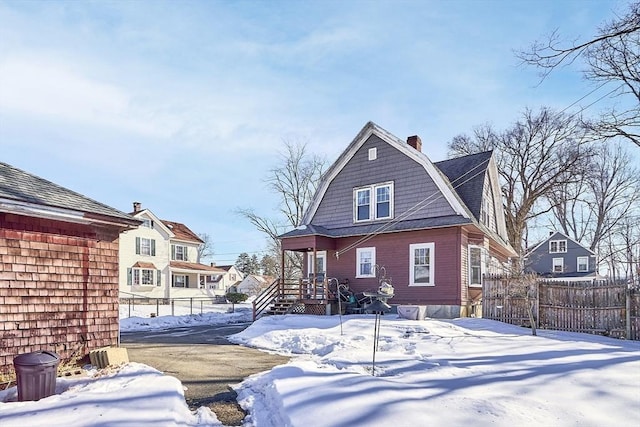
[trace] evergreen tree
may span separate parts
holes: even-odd
[[[276,261],[273,256],[266,254],[261,258],[260,264],[261,270],[263,275],[270,276],[274,277],[277,276],[277,265]]]
[[[256,254],[253,254],[250,259],[249,268],[251,272],[250,274],[255,274],[259,275],[260,273],[260,264],[258,258]]]
[[[247,253],[241,253],[238,257],[235,263],[235,267],[245,275],[250,274],[252,274],[250,268],[251,270],[251,259]]]

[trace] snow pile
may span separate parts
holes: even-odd
[[[640,419],[640,343],[582,334],[540,331],[537,337],[531,336],[530,330],[483,319],[469,319],[412,321],[383,316],[373,376],[374,316],[346,316],[341,335],[338,317],[288,316],[262,319],[243,332],[230,338],[235,342],[288,355],[301,355],[288,364],[249,378],[237,387],[240,403],[251,412],[251,422],[257,426],[448,425],[476,425],[509,426],[517,425],[592,426],[627,425],[630,419]]]
[[[56,382],[56,394],[38,401],[17,402],[17,391],[15,387],[0,393],[0,402],[0,423],[3,427],[48,426],[110,426],[123,425],[144,427],[169,426],[221,426],[215,415],[207,408],[203,407],[193,414],[186,405],[182,383],[175,378],[164,374],[146,365],[131,362],[119,368],[109,368],[98,371],[90,371],[91,377],[70,379],[58,378]]]
[[[158,317],[151,317],[152,313],[156,313],[156,305],[138,305],[131,307],[131,317],[128,317],[129,307],[126,305],[120,305],[120,331],[127,332],[150,330],[164,330],[179,327],[183,327],[203,325],[222,325],[232,323],[243,323],[252,321],[253,315],[252,306],[249,304],[236,304],[233,312],[229,312],[232,308],[231,304],[222,304],[207,308],[211,311],[198,314],[189,315],[190,307],[174,307],[174,311],[176,315],[162,315]],[[170,312],[168,306],[161,306],[160,312]]]

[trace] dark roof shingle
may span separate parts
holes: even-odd
[[[79,212],[101,216],[105,216],[135,224],[139,222],[132,216],[49,181],[0,161],[0,199],[7,199],[25,203],[29,203],[44,206],[67,209]]]

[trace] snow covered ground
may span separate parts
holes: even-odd
[[[530,330],[483,319],[471,319],[410,321],[391,315],[382,317],[375,367],[373,371],[374,315],[344,316],[341,328],[339,316],[328,317],[288,315],[264,318],[230,339],[240,344],[293,356],[290,363],[251,377],[235,386],[242,406],[249,411],[244,425],[263,427],[305,426],[396,426],[431,425],[454,426],[631,426],[640,418],[640,343],[588,335],[541,330],[536,338],[530,335]],[[206,407],[190,413],[183,399],[183,390],[178,380],[144,365],[131,363],[121,368],[90,372],[94,377],[79,379],[59,379],[56,395],[34,402],[15,402],[15,388],[0,393],[0,418],[0,426],[220,426],[214,415]],[[122,330],[180,326],[200,322],[227,323],[233,315],[221,312],[192,317],[122,319]],[[239,305],[241,315],[248,312]]]

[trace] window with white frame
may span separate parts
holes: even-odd
[[[161,271],[159,270],[139,268],[128,268],[128,285],[149,286],[153,286],[155,283],[157,286],[161,286]]]
[[[587,272],[589,268],[589,257],[587,256],[580,256],[582,257],[577,257],[577,271],[580,272]]]
[[[552,263],[552,271],[555,273],[562,273],[564,270],[564,258],[553,258]]]
[[[551,240],[549,243],[549,253],[566,253],[567,249],[567,241],[565,240]]]
[[[375,147],[368,149],[368,159],[369,161],[376,160],[377,158],[377,148]]]
[[[315,273],[319,275],[326,275],[326,251],[315,252],[316,269]],[[308,252],[307,259],[307,269],[308,277],[310,277],[314,274],[313,268],[313,264],[314,252]]]
[[[188,261],[188,248],[187,246],[179,245],[171,245],[171,250],[172,260],[183,261]]]
[[[356,248],[356,278],[360,278],[375,277],[375,262],[376,264],[375,255],[375,247],[371,247],[367,248]]]
[[[149,228],[153,228],[154,224],[154,223],[152,220],[145,218],[142,219],[143,223],[141,225],[142,227]]]
[[[139,255],[155,256],[155,240],[153,239],[138,237],[136,237],[135,242],[135,253]]]
[[[185,275],[181,275],[177,274],[172,276],[172,287],[176,287],[187,288],[188,286],[188,277]]]
[[[354,189],[354,222],[384,219],[389,219],[393,218],[393,182],[388,182]]]
[[[475,246],[471,245],[468,249],[469,282],[469,286],[482,286],[482,276],[484,268],[483,266],[484,264],[483,260],[484,256],[484,249],[479,246]]]
[[[435,260],[435,243],[420,243],[418,244],[411,244],[409,248],[410,263],[409,282],[409,286],[434,286]]]

